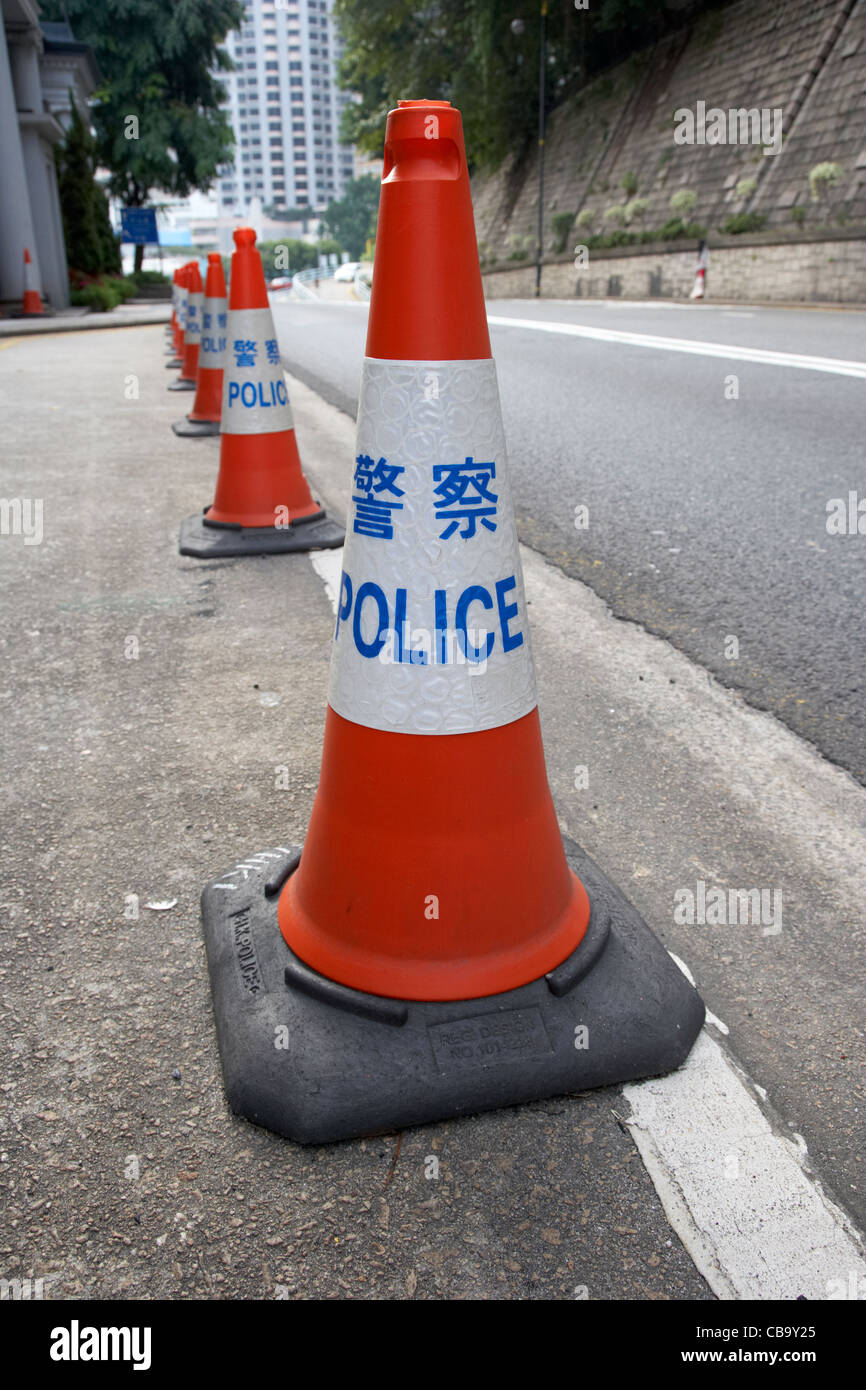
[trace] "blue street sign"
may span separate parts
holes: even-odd
[[[143,244],[159,244],[159,239],[156,221],[156,210],[152,208],[138,207],[121,208],[121,240],[126,243]]]

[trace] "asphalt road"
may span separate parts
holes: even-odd
[[[866,315],[861,313],[691,305],[501,301],[488,304],[491,317],[564,323],[610,332],[686,340],[682,351],[661,350],[641,342],[614,341],[497,324],[492,327],[521,538],[567,573],[588,583],[614,610],[668,640],[758,707],[770,711],[834,762],[866,784],[866,691],[859,635],[866,582],[866,539],[856,534],[828,535],[828,504],[833,498],[865,497],[863,376],[802,368],[786,357],[804,355],[866,364]],[[366,331],[366,308],[352,303],[300,303],[275,295],[273,307],[285,365],[334,404],[354,414]],[[771,361],[744,361],[736,354],[752,348],[783,356]],[[729,345],[731,356],[689,350],[689,344]],[[590,509],[587,529],[574,526],[578,506]]]

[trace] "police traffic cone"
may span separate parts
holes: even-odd
[[[172,308],[169,323],[166,327],[165,334],[167,339],[166,356],[172,356],[176,355],[175,347],[177,326],[177,312],[179,292],[178,285],[178,269],[173,272],[171,298]]]
[[[325,1142],[660,1073],[683,1062],[704,1021],[703,1003],[638,914],[577,845],[561,839],[545,772],[525,602],[495,374],[490,352],[460,114],[446,102],[403,102],[388,116],[374,278],[359,412],[351,522],[346,545],[333,653],[321,777],[306,843],[250,855],[204,889],[202,907],[222,1062],[230,1104],[240,1115],[302,1142]]]
[[[24,249],[24,277],[23,292],[20,316],[44,316],[44,310],[37,282],[35,268],[31,259],[29,248]]]
[[[203,436],[220,434],[223,372],[227,325],[227,301],[222,259],[219,253],[211,253],[208,257],[208,266],[202,312],[196,395],[192,410],[184,420],[176,422],[172,428],[180,436]]]
[[[198,262],[196,261],[190,264],[186,279],[187,293],[181,373],[177,381],[169,385],[168,389],[172,391],[196,391],[203,305],[203,287]]]
[[[202,558],[274,553],[337,547],[343,543],[344,529],[326,518],[325,512],[313,498],[301,466],[287,391],[261,263],[253,229],[241,228],[234,232],[236,248],[232,258],[221,420],[220,464],[214,503],[201,515],[185,519],[180,528],[180,553]]]
[[[177,272],[177,288],[178,292],[176,321],[174,341],[174,356],[165,364],[168,369],[182,368],[183,364],[184,340],[184,330],[188,293],[187,284],[188,266],[184,265]]]

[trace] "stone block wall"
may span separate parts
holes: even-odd
[[[730,239],[725,245],[711,247],[707,282],[707,301],[845,304],[866,307],[866,239],[848,238],[761,244],[756,238]],[[589,265],[578,271],[570,260],[550,261],[543,266],[542,297],[589,299],[687,299],[693,286],[696,259],[694,247],[673,250],[664,246],[647,246],[632,254],[609,252],[590,253]],[[535,265],[524,264],[487,272],[482,276],[487,299],[526,298],[534,295]]]
[[[595,224],[570,237],[571,243],[612,228],[604,210],[630,200],[622,181],[629,174],[638,180],[636,194],[649,203],[644,217],[633,229],[658,227],[671,217],[670,195],[685,188],[698,196],[691,219],[716,232],[732,214],[750,210],[764,214],[767,226],[793,231],[862,224],[866,234],[866,0],[738,0],[706,13],[697,23],[665,38],[597,79],[551,114],[546,145],[544,227],[545,252],[553,251],[552,215],[557,212],[592,211]],[[534,246],[537,224],[538,170],[534,149],[522,158],[512,155],[494,175],[478,176],[472,182],[479,244],[487,261],[502,261],[516,249]],[[765,156],[761,144],[674,144],[675,110],[695,109],[700,100],[709,108],[782,110],[782,152]],[[811,200],[808,171],[822,160],[841,164],[844,175],[819,204]],[[758,179],[755,192],[737,195],[736,185],[742,179]]]

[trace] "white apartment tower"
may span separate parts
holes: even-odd
[[[340,197],[353,172],[353,149],[338,142],[340,115],[350,96],[337,89],[336,70],[342,47],[331,12],[333,0],[246,0],[242,28],[229,34],[226,44],[237,70],[222,77],[228,89],[227,111],[236,139],[232,166],[222,168],[217,186],[220,216],[242,216],[252,199],[258,197],[264,206],[324,208],[332,199]]]

